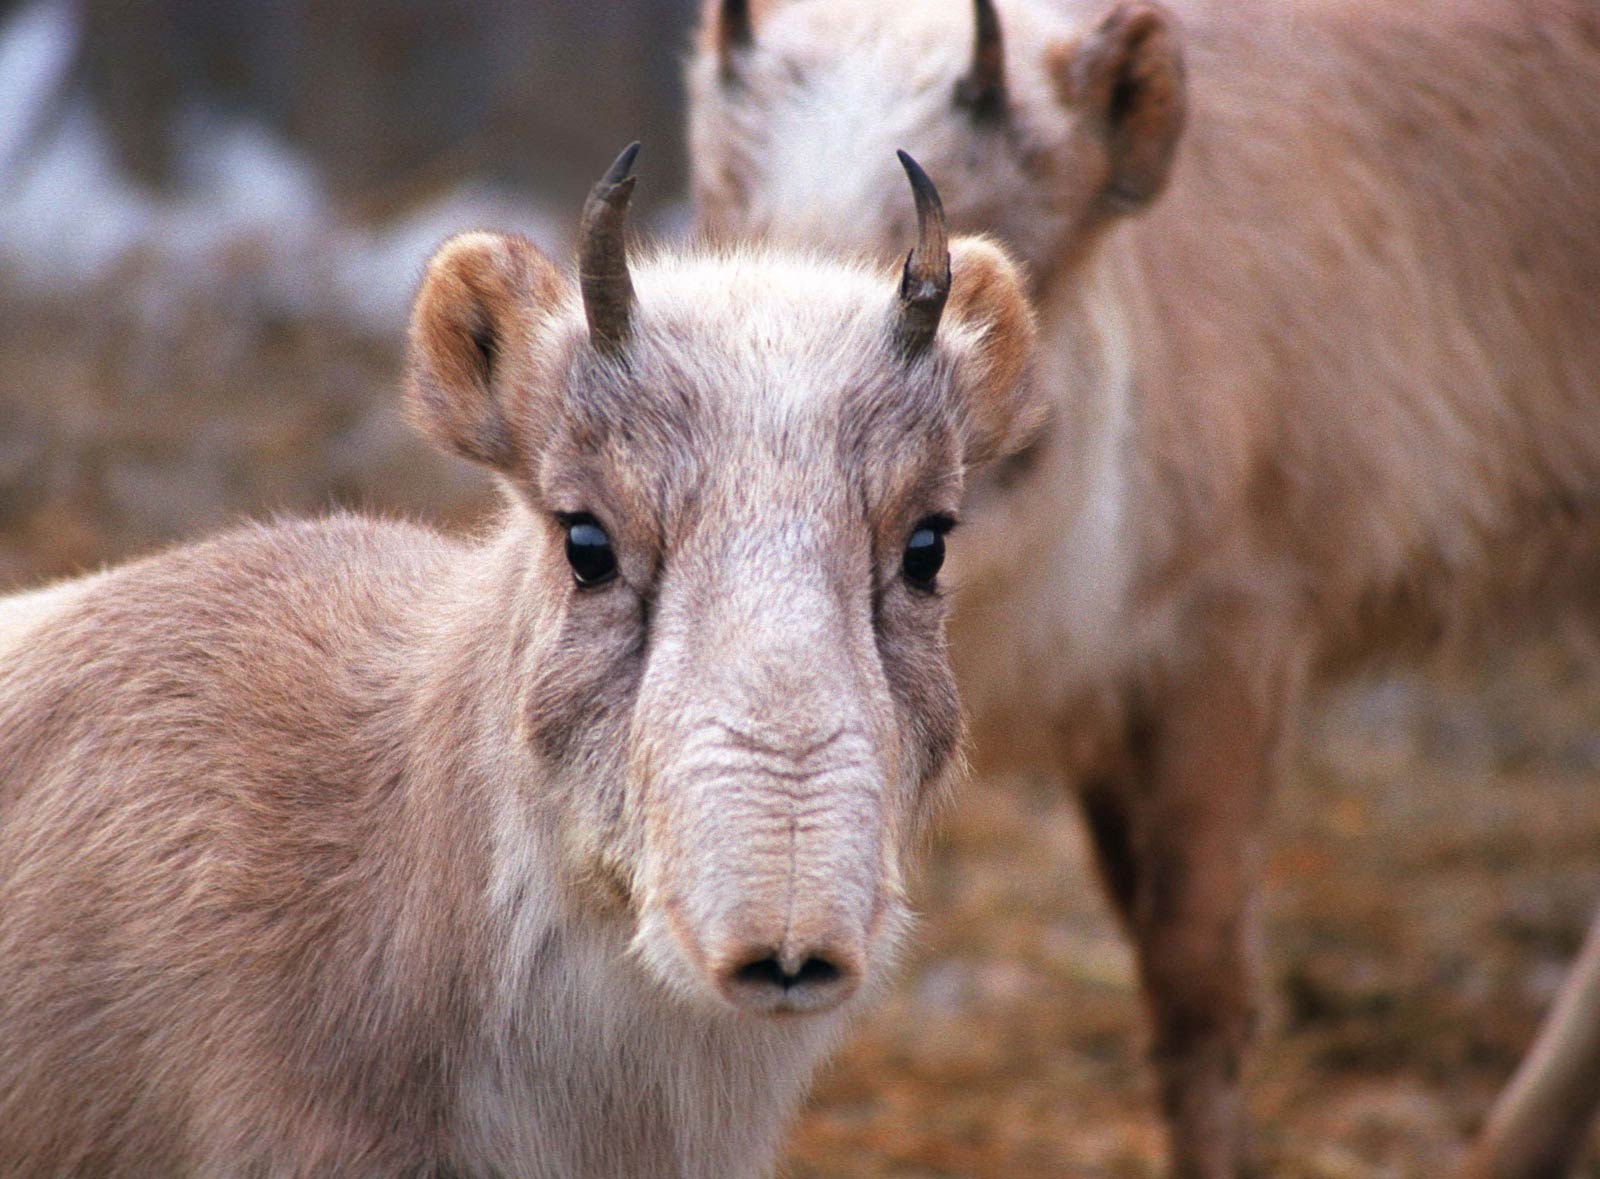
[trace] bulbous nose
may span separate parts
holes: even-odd
[[[736,1006],[757,1014],[820,1013],[840,1005],[858,990],[861,971],[859,955],[841,945],[820,945],[799,948],[750,945],[726,959],[730,964],[720,972],[719,983],[723,995]]]

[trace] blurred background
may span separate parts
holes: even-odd
[[[679,72],[696,0],[0,0],[0,593],[151,550],[247,517],[351,505],[465,526],[486,508],[485,482],[415,441],[396,414],[401,332],[424,258],[446,234],[472,226],[517,229],[563,257],[585,188],[630,138],[644,139],[639,207],[646,230],[675,233],[685,225]],[[1473,662],[1368,678],[1326,701],[1311,723],[1289,789],[1277,800],[1267,880],[1269,1015],[1251,1092],[1272,1173],[1291,1177],[1434,1176],[1450,1165],[1529,1040],[1600,897],[1600,649],[1578,632]],[[945,829],[919,893],[925,920],[901,985],[824,1076],[789,1150],[788,1176],[1155,1176],[1160,1147],[1131,960],[1095,890],[1073,804],[1057,781],[973,782]]]
[[[221,524],[241,512],[314,510],[336,500],[455,518],[474,509],[483,487],[472,473],[433,457],[400,425],[395,409],[398,344],[422,262],[450,231],[481,226],[518,229],[561,257],[586,188],[631,138],[647,143],[638,208],[645,229],[683,222],[680,60],[694,1],[295,0],[284,3],[222,3],[206,0],[0,0],[0,586],[78,569]]]

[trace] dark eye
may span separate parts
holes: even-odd
[[[919,523],[908,539],[902,562],[902,573],[913,587],[926,591],[933,590],[945,556],[945,535],[955,522],[947,516],[928,517]]]
[[[566,528],[566,555],[576,583],[582,588],[591,588],[610,582],[617,574],[616,557],[609,538],[604,530],[594,518],[585,513],[563,517],[562,522]]]

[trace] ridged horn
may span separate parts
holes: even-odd
[[[906,257],[899,295],[898,318],[895,329],[896,342],[903,356],[911,360],[927,349],[934,339],[950,291],[951,277],[947,227],[941,200],[932,182],[917,162],[902,149],[897,155],[910,183],[917,213],[918,241]]]
[[[956,97],[958,103],[980,116],[992,116],[1001,113],[1004,107],[1004,61],[1001,25],[993,0],[974,0],[975,18],[974,58],[969,71],[957,84]]]
[[[621,350],[629,335],[634,292],[627,264],[625,235],[627,209],[637,179],[631,172],[641,144],[635,142],[622,151],[606,174],[594,185],[585,204],[580,225],[578,259],[580,289],[592,344],[601,352],[614,353]]]

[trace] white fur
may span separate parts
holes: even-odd
[[[66,614],[76,602],[86,594],[98,578],[86,577],[60,582],[41,588],[0,598],[0,660],[23,647],[33,630],[51,618]]]

